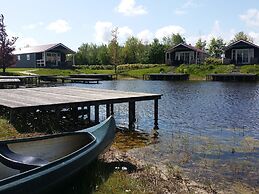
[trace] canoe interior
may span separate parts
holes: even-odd
[[[16,153],[28,156],[32,156],[36,157],[52,162],[73,153],[78,150],[94,142],[95,138],[90,134],[86,132],[80,133],[74,133],[59,135],[47,136],[36,138],[31,138],[21,141],[14,141],[7,144],[10,150]],[[20,171],[12,169],[0,163],[0,180],[11,176],[20,173]]]

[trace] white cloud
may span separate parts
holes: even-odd
[[[148,42],[152,41],[152,40],[154,37],[153,33],[151,32],[147,29],[145,30],[144,30],[138,33],[137,36],[138,39],[144,42]]]
[[[232,38],[233,40],[235,33],[236,35],[236,30],[232,29],[228,30],[230,31],[223,32],[220,25],[220,21],[216,20],[215,20],[212,26],[211,31],[207,34],[201,34],[197,36],[192,35],[186,38],[187,42],[193,44],[191,45],[195,45],[198,39],[200,38],[204,41],[205,39],[207,43],[208,44],[212,38],[223,38],[224,41],[229,42]]]
[[[118,30],[118,36],[119,42],[125,42],[127,39],[128,38],[132,36],[133,36],[133,32],[132,29],[131,29],[127,26],[123,27],[119,27]]]
[[[105,43],[107,44],[112,38],[111,34],[112,30],[116,28],[111,22],[107,22],[97,21],[95,25],[95,38],[97,43]],[[124,43],[128,37],[129,37],[133,36],[133,32],[132,29],[127,26],[123,26],[125,27],[118,27],[118,40],[120,43]]]
[[[108,43],[111,39],[111,32],[113,28],[113,24],[110,22],[106,22],[98,21],[97,23],[96,21],[95,28],[95,38],[98,44],[99,43]]]
[[[68,22],[65,20],[60,19],[60,20],[55,21],[50,23],[47,27],[46,29],[52,31],[56,32],[57,33],[63,33],[69,31],[71,28]]]
[[[23,29],[28,30],[32,30],[44,25],[44,23],[42,22],[37,22],[39,23],[30,24],[22,26]]]
[[[176,9],[174,12],[175,15],[184,15],[188,12],[186,10],[180,9]]]
[[[259,44],[259,33],[255,32],[250,32],[248,33],[250,37],[251,36],[254,40],[254,43],[257,44]]]
[[[247,10],[245,14],[240,15],[240,19],[245,22],[248,26],[255,27],[259,27],[259,10],[255,9],[250,9],[248,10]]]
[[[200,2],[200,0],[187,0],[182,4],[183,5],[175,9],[174,14],[177,15],[184,15],[188,13],[188,10],[200,7],[203,5]]]
[[[35,39],[31,37],[19,37],[15,45],[17,49],[18,48],[22,48],[28,45],[31,46],[39,45],[38,41]]]
[[[166,26],[157,30],[155,34],[155,37],[159,39],[159,40],[163,40],[161,39],[166,36],[171,36],[169,35],[180,33],[178,34],[183,34],[185,33],[185,29],[183,27],[174,25],[169,25],[171,26]]]
[[[123,14],[127,16],[143,15],[148,13],[146,9],[147,8],[145,8],[141,5],[136,5],[136,4],[135,0],[121,0],[120,4],[115,8],[118,12]]]

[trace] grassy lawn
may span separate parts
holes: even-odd
[[[113,173],[106,182],[100,185],[94,193],[95,194],[125,194],[129,193],[134,194],[138,194],[151,193],[146,191],[147,189],[142,183],[142,182],[137,179],[130,177],[127,172],[123,172],[120,171]]]
[[[259,75],[259,65],[244,65],[246,66],[241,66],[240,68],[240,72],[243,73],[251,73]]]
[[[19,75],[23,73],[21,72],[30,72],[34,74],[43,75],[56,75],[67,76],[71,74],[78,74],[82,73],[87,74],[113,74],[114,72],[114,70],[102,70],[84,69],[63,69],[57,69],[39,68],[9,68],[8,67],[7,72],[19,74]]]
[[[192,64],[190,65],[179,65],[181,66],[177,67],[176,72],[181,73],[186,73],[190,74],[190,79],[193,80],[203,80],[205,79],[207,74],[218,73],[231,73],[235,66],[233,65],[202,65]]]
[[[121,73],[123,74],[130,77],[140,78],[144,77],[142,76],[146,74],[156,73],[165,72],[165,73],[173,71],[173,67],[168,66],[164,65],[160,65],[160,66],[148,68],[140,69],[131,70],[127,70]]]
[[[175,67],[162,64],[128,64],[124,65],[120,65],[117,67],[119,78],[131,77],[136,78],[142,79],[144,74],[158,73],[163,72],[167,73],[170,72],[182,73],[186,73],[190,74],[190,80],[204,80],[207,74],[216,73],[231,73],[235,69],[235,65],[214,65],[210,64],[206,65],[202,64],[202,65],[193,64],[189,65],[180,65],[179,67]],[[88,74],[115,74],[113,66],[109,65],[108,66],[104,65],[96,65],[94,66],[78,66],[74,69],[65,69],[67,70],[59,69],[37,68],[8,68],[7,72],[21,75],[23,71],[28,73],[28,72],[40,75],[58,75],[67,76],[73,74],[81,74],[79,73]],[[242,73],[254,73],[259,75],[259,65],[246,65],[237,68]]]

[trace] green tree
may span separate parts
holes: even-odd
[[[145,59],[147,55],[146,55],[147,53],[146,48],[147,50],[147,46],[142,43],[138,38],[134,37],[129,37],[126,42],[124,47],[122,49],[123,64],[124,63],[132,64],[137,63],[142,63],[147,60]]]
[[[209,54],[213,57],[218,58],[222,57],[221,56],[224,52],[224,50],[223,50],[226,44],[226,42],[225,44],[222,38],[212,38],[208,46],[208,48]]]
[[[149,62],[155,64],[160,64],[164,63],[164,61],[165,49],[163,43],[162,45],[156,37],[151,44],[150,46],[149,55]]]
[[[108,46],[111,59],[111,61],[115,68],[115,74],[117,74],[117,66],[118,66],[120,62],[119,49],[120,49],[118,41],[118,27],[116,27],[116,28],[112,30],[111,35],[112,35],[112,39],[109,44]]]
[[[107,45],[102,45],[98,47],[98,51],[97,56],[99,63],[103,65],[107,65],[111,64],[111,62],[109,52]]]
[[[185,43],[186,42],[184,37],[182,36],[178,33],[176,34],[172,34],[171,36],[163,37],[162,41],[164,46],[165,46],[166,49],[168,49],[177,45],[181,43]]]
[[[236,33],[234,37],[230,42],[231,43],[241,40],[247,41],[253,43],[253,38],[247,34],[242,31],[237,33]]]
[[[88,50],[89,44],[87,43],[85,44],[84,42],[78,49],[77,53],[75,55],[75,63],[79,65],[85,65],[89,64],[88,55]]]
[[[12,53],[15,49],[14,45],[17,39],[18,39],[17,37],[13,37],[10,39],[9,39],[5,29],[6,27],[4,23],[4,17],[1,13],[0,18],[0,66],[3,70],[3,73],[5,73],[6,69],[6,67],[8,67],[12,65],[16,62],[15,59],[14,55]]]
[[[203,39],[199,38],[195,45],[195,47],[201,50],[205,51],[206,47],[206,40],[202,41],[202,40]]]
[[[93,65],[100,64],[98,60],[98,49],[96,44],[91,43],[88,47],[87,55],[88,57],[88,63],[89,65]]]

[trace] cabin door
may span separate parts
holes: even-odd
[[[249,62],[249,56],[248,58],[249,50],[247,49],[237,49],[236,52],[236,58],[237,64],[248,64]]]

